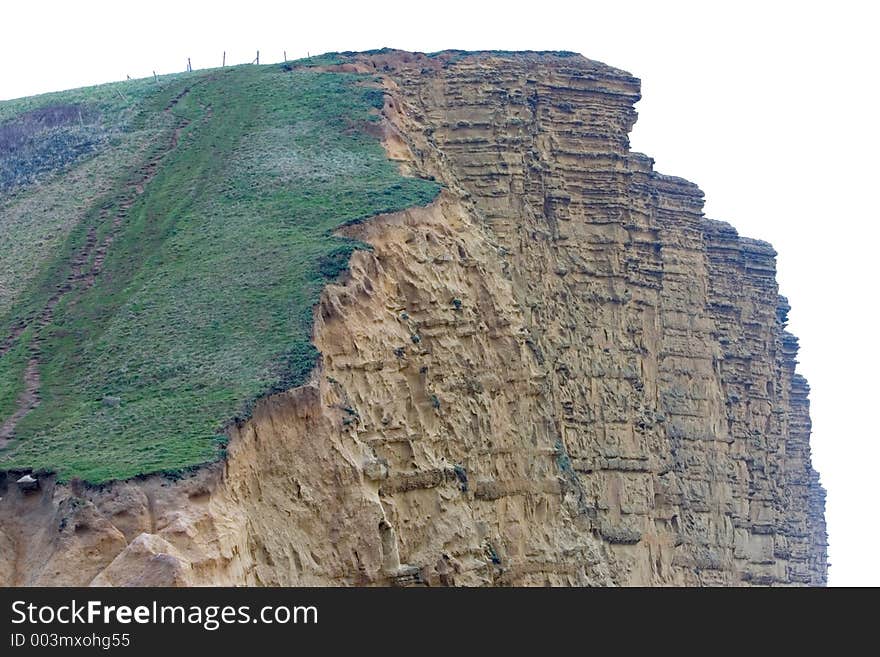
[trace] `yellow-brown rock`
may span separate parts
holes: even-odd
[[[391,51],[351,56],[347,69],[377,73],[386,89],[384,136],[388,154],[412,175],[433,176],[447,188],[433,205],[371,220],[346,230],[374,248],[354,254],[348,279],[326,289],[315,312],[314,341],[323,356],[310,384],[262,400],[250,421],[232,429],[228,460],[174,481],[156,477],[75,491],[44,477],[37,492],[19,491],[10,475],[0,483],[0,584],[188,585],[666,585],[825,584],[824,493],[810,464],[808,386],[795,371],[796,339],[784,331],[788,303],[778,295],[773,248],[702,216],[702,192],[690,182],[654,172],[650,158],[628,150],[640,83],[628,74],[578,56],[562,54],[445,53],[429,56]]]

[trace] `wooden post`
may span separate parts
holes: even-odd
[[[284,58],[285,63],[287,60],[286,50],[284,50],[283,52]]]
[[[153,73],[154,77],[154,81],[157,82],[158,82],[158,77],[154,69]]]
[[[256,55],[256,64],[259,65],[259,50],[257,50]]]
[[[192,71],[191,63],[191,59],[189,58],[188,57],[187,64],[187,71],[190,72]]]
[[[222,66],[225,67],[226,53],[224,50],[223,55],[222,62]]]

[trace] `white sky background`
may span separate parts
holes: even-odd
[[[324,52],[389,47],[429,52],[448,48],[573,50],[641,77],[643,100],[638,103],[639,119],[632,136],[633,148],[654,157],[658,171],[691,179],[706,192],[706,215],[732,223],[744,235],[768,240],[778,249],[779,285],[792,304],[789,329],[801,338],[800,370],[811,382],[814,462],[827,489],[832,585],[880,585],[880,560],[877,556],[880,447],[875,393],[878,370],[877,329],[878,204],[876,199],[880,132],[878,125],[878,17],[869,1],[801,2],[640,2],[531,0],[527,3],[442,0],[435,2],[213,2],[56,2],[45,0],[38,3],[6,2],[0,8],[0,100],[117,80],[181,71],[191,56],[194,68],[219,66],[224,49],[229,63],[252,61],[258,48],[264,63]]]

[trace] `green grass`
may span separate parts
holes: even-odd
[[[19,192],[21,188],[46,179],[47,174],[55,173],[114,143],[118,146],[120,138],[129,129],[144,100],[181,76],[164,76],[157,82],[153,78],[115,83],[13,100],[0,103],[0,191],[3,195]]]
[[[0,321],[8,313],[19,297],[68,237],[70,230],[82,221],[98,198],[110,191],[122,171],[133,168],[144,156],[144,151],[170,123],[170,118],[161,113],[141,114],[143,101],[175,81],[179,76],[159,77],[159,82],[131,81],[50,94],[0,103],[0,134],[6,126],[31,128],[31,138],[19,148],[0,150],[0,170],[18,173],[5,179],[16,184],[0,191]],[[84,127],[78,121],[46,130],[34,129],[21,116],[48,108],[74,105],[82,109]],[[79,151],[76,146],[93,142],[96,148]],[[95,135],[81,134],[85,131],[93,131]]]
[[[114,124],[123,125],[140,111],[142,102],[153,96],[157,90],[179,81],[198,74],[177,73],[168,75],[159,76],[157,85],[153,77],[104,84],[63,91],[55,92],[0,102],[0,123],[4,123],[17,117],[22,113],[60,104],[82,104],[99,111],[109,117],[114,117]]]
[[[18,397],[24,390],[24,376],[29,358],[28,345],[33,333],[32,329],[27,329],[19,337],[8,352],[0,358],[0,418],[4,419],[10,415],[16,410]]]
[[[364,130],[382,99],[359,76],[247,65],[182,76],[143,94],[138,113],[129,120],[134,132],[157,125],[163,106],[187,86],[191,90],[172,110],[175,121],[187,121],[178,146],[165,156],[157,173],[129,211],[93,288],[68,293],[56,307],[53,323],[42,331],[41,404],[19,424],[16,437],[0,455],[0,469],[52,469],[64,480],[75,476],[94,483],[157,472],[173,473],[218,459],[224,452],[223,426],[233,418],[247,417],[254,400],[270,392],[301,384],[314,366],[318,353],[311,342],[312,310],[326,282],[341,273],[356,243],[330,235],[337,227],[381,213],[429,203],[439,191],[435,183],[401,177],[376,140]],[[119,174],[112,190],[94,201],[54,255],[17,300],[0,327],[37,313],[66,271],[69,255],[80,249],[92,225],[101,237],[113,228],[100,209],[119,206],[138,174],[134,167]],[[20,389],[18,368],[12,364],[0,372],[0,391]],[[159,152],[170,136],[168,127],[152,141]],[[118,407],[101,403],[108,396],[122,398]]]

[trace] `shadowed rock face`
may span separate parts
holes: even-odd
[[[651,159],[629,151],[628,134],[636,118],[639,80],[605,65],[567,54],[442,53],[433,56],[387,51],[346,56],[333,68],[378,74],[385,89],[383,136],[387,153],[412,175],[433,176],[448,188],[433,205],[373,219],[347,231],[374,249],[354,254],[346,281],[326,288],[315,314],[314,340],[323,358],[309,385],[263,400],[248,423],[232,428],[228,460],[174,482],[155,477],[90,489],[42,480],[38,491],[19,491],[11,477],[0,483],[0,582],[8,584],[199,584],[666,585],[825,584],[824,492],[810,463],[808,385],[795,371],[797,340],[784,330],[788,305],[776,288],[774,249],[702,216],[702,193],[693,183],[653,172]]]

